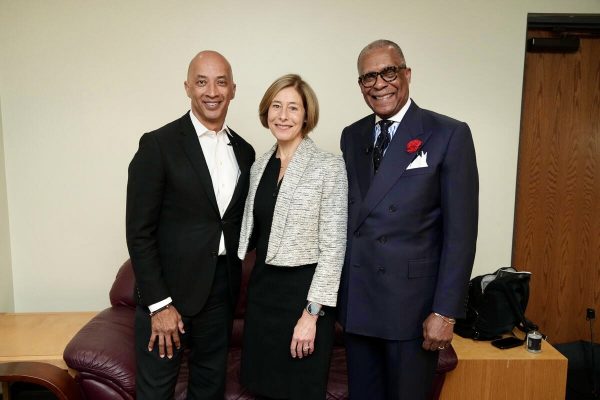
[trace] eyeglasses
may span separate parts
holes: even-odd
[[[407,68],[405,64],[400,66],[390,66],[385,68],[379,72],[372,72],[364,74],[359,76],[358,81],[363,87],[368,88],[373,87],[377,80],[378,76],[381,76],[384,81],[390,83],[396,79],[399,71]]]

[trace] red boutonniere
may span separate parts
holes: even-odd
[[[417,139],[412,139],[414,140],[409,141],[406,146],[406,151],[411,154],[417,152],[421,147],[423,143],[421,140]]]

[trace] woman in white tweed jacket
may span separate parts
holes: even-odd
[[[324,399],[335,321],[333,310],[336,304],[338,288],[345,250],[347,219],[347,176],[342,158],[318,149],[312,140],[306,136],[318,122],[318,104],[314,91],[297,75],[286,75],[275,81],[267,90],[259,106],[259,113],[263,126],[268,127],[277,140],[276,144],[253,164],[250,175],[250,185],[243,218],[238,255],[242,260],[248,251],[256,247],[257,259],[249,284],[242,358],[242,383],[255,394],[272,398],[301,399]]]

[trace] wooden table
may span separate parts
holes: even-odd
[[[96,312],[58,312],[54,313],[0,313],[0,363],[29,362],[34,361],[49,364],[67,371],[67,367],[63,359],[63,351],[67,344],[83,325],[96,315]],[[2,393],[8,393],[8,382],[2,382]]]
[[[458,363],[457,368],[447,374],[440,398],[442,400],[535,400],[539,399],[548,400],[564,400],[566,391],[567,359],[548,343],[543,340],[541,353],[535,354],[527,352],[524,347],[501,350],[494,347],[489,342],[475,341],[455,335],[452,344],[458,356]]]

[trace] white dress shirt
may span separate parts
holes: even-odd
[[[203,126],[193,113],[190,112],[190,116],[198,137],[209,171],[220,214],[222,218],[230,202],[238,180],[240,173],[239,167],[231,144],[226,125],[218,132],[212,131]],[[219,255],[225,255],[224,237],[222,233],[219,248]]]

